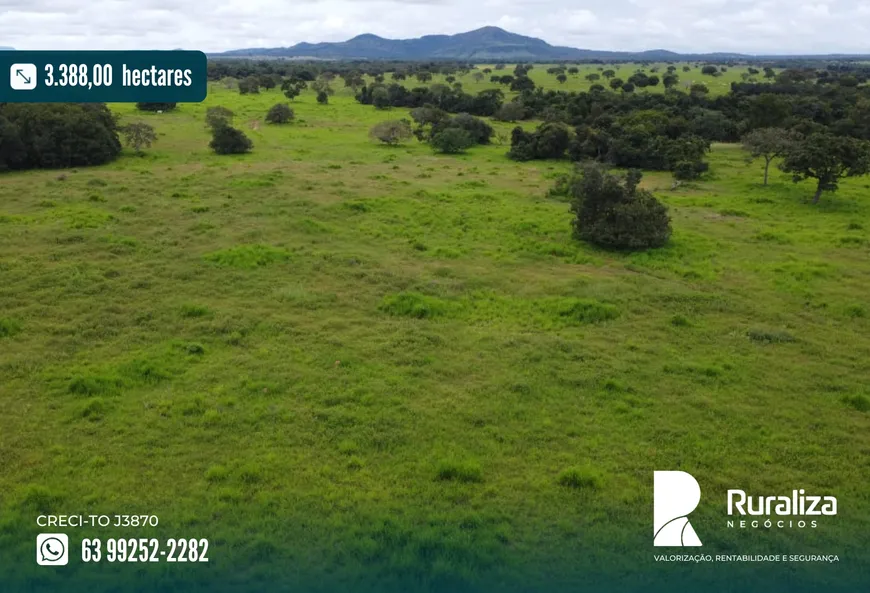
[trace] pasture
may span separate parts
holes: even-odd
[[[98,589],[136,590],[135,580],[150,575],[188,590],[262,589],[279,577],[288,589],[330,591],[471,590],[482,583],[503,590],[577,590],[578,583],[617,582],[629,588],[666,573],[714,583],[714,573],[652,562],[652,470],[685,468],[698,478],[703,492],[739,487],[756,494],[835,491],[840,514],[815,529],[725,529],[721,498],[704,498],[691,520],[708,549],[739,552],[840,553],[841,569],[830,581],[854,579],[870,533],[870,422],[868,393],[870,245],[870,179],[850,179],[815,207],[805,202],[814,189],[773,170],[769,187],[761,187],[762,168],[734,145],[713,145],[709,176],[673,189],[670,174],[648,172],[642,182],[669,206],[675,232],[668,247],[641,254],[603,252],[571,238],[569,204],[546,194],[555,177],[569,170],[569,162],[511,162],[505,145],[477,146],[462,156],[440,156],[416,140],[395,148],[377,145],[366,136],[373,123],[408,115],[405,110],[376,111],[340,91],[324,107],[308,91],[292,103],[296,122],[275,127],[262,122],[268,107],[284,100],[278,89],[244,97],[213,83],[207,102],[160,114],[136,113],[131,105],[112,106],[125,121],[146,120],[159,132],[154,147],[98,168],[6,174],[0,180],[0,551],[11,585],[58,586],[71,577]],[[54,573],[38,572],[31,559],[36,514],[45,513],[156,513],[159,537],[208,537],[213,544],[207,568],[102,566],[98,572],[76,563]],[[225,105],[255,145],[248,156],[216,156],[208,148],[205,109]],[[734,583],[772,583],[786,573],[796,592],[823,566],[727,566]],[[585,89],[584,68],[562,88]],[[470,93],[492,85],[469,81],[461,80]],[[538,65],[531,74],[558,82]]]

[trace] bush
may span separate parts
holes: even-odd
[[[444,459],[439,462],[436,471],[436,480],[441,481],[456,481],[466,483],[482,482],[483,478],[481,469],[478,462],[452,459]]]
[[[133,122],[120,129],[125,138],[127,145],[132,147],[137,153],[141,153],[143,147],[150,148],[151,144],[156,141],[157,136],[153,127],[143,122]]]
[[[495,114],[493,118],[499,121],[510,122],[515,122],[524,119],[525,115],[525,108],[518,102],[505,103]]]
[[[461,153],[475,144],[474,140],[469,133],[462,129],[450,127],[433,134],[430,143],[437,152],[448,154],[454,154]]]
[[[144,102],[143,102],[141,102],[136,104],[136,108],[141,111],[146,111],[155,112],[159,111],[166,112],[176,109],[177,103]]]
[[[58,168],[100,165],[115,159],[120,154],[121,146],[115,117],[104,104],[45,104],[8,103],[0,105],[0,169]]]
[[[380,86],[373,89],[371,95],[371,101],[373,106],[377,109],[388,109],[391,105],[390,98],[386,88]]]
[[[284,124],[289,122],[294,119],[295,115],[293,111],[288,104],[283,103],[279,103],[270,108],[265,118],[266,122],[274,124]]]
[[[372,138],[389,145],[396,145],[412,137],[412,132],[410,122],[404,118],[400,120],[390,120],[381,122],[372,127],[369,134]]]
[[[557,482],[560,486],[577,489],[597,489],[600,485],[601,479],[599,474],[596,470],[587,467],[575,468],[564,469],[557,477]]]
[[[665,207],[649,191],[637,188],[643,174],[636,170],[630,171],[623,183],[619,178],[605,172],[599,165],[588,165],[571,181],[572,211],[575,216],[573,223],[576,238],[607,248],[616,249],[644,249],[663,246],[669,239],[671,232],[670,220]]]
[[[220,106],[215,106],[207,109],[205,118],[206,124],[209,128],[213,128],[218,125],[224,124],[227,125],[231,125],[234,114],[232,111],[227,108]]]
[[[513,130],[511,138],[511,149],[507,156],[513,160],[524,161],[538,159],[554,159],[563,158],[572,140],[571,132],[563,123],[549,122],[541,125],[534,133],[525,132],[521,127],[517,127]]]
[[[444,130],[451,128],[465,131],[469,136],[474,144],[489,144],[492,136],[494,135],[494,129],[487,123],[481,119],[465,113],[461,113],[453,117],[444,119],[433,125],[432,132],[433,136]]]
[[[239,81],[238,86],[240,94],[259,94],[259,82],[258,78],[253,76],[249,76]]]
[[[329,93],[326,91],[322,90],[317,93],[316,99],[319,104],[324,104],[322,105],[328,104],[329,98]]]
[[[227,125],[219,125],[213,129],[211,142],[208,146],[218,154],[241,154],[249,152],[253,146],[252,142],[242,131]]]

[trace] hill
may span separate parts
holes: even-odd
[[[278,48],[255,48],[234,50],[213,55],[217,57],[285,57],[329,59],[381,59],[404,60],[441,59],[448,60],[509,61],[590,60],[594,59],[609,60],[669,60],[694,57],[659,49],[641,52],[602,51],[551,45],[543,40],[509,32],[497,27],[484,27],[479,29],[453,35],[429,35],[418,38],[400,40],[388,39],[372,34],[363,34],[343,42],[300,43],[290,47]],[[738,54],[716,54],[717,57],[745,57]]]

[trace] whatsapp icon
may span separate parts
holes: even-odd
[[[69,543],[67,534],[38,534],[36,544],[37,564],[43,566],[63,566],[68,564],[68,553]]]

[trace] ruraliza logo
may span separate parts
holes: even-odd
[[[688,519],[688,515],[699,505],[701,495],[700,486],[693,476],[683,471],[654,471],[654,546],[702,546],[701,542]]]

